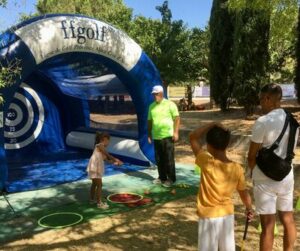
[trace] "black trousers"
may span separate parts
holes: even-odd
[[[158,167],[158,169],[159,179],[163,182],[169,179],[170,181],[175,182],[176,180],[175,166],[174,151],[174,142],[171,136],[160,140],[154,140],[155,155],[156,163]]]

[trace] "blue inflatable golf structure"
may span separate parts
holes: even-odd
[[[110,131],[111,141],[108,151],[128,163],[127,170],[132,170],[140,166],[150,166],[154,161],[153,145],[147,143],[147,114],[149,105],[153,100],[151,93],[152,85],[161,84],[159,72],[140,46],[123,32],[104,22],[80,15],[54,14],[30,19],[8,30],[0,36],[0,62],[2,66],[14,65],[20,67],[22,73],[0,91],[6,102],[1,104],[0,123],[0,189],[6,189],[10,192],[30,190],[86,178],[86,166],[94,145],[95,131]],[[114,126],[109,115],[121,118],[123,114],[135,115],[136,124]],[[106,174],[114,173],[114,167],[108,166]]]

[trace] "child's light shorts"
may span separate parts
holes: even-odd
[[[255,184],[253,190],[255,202],[256,209],[256,213],[261,215],[270,214],[276,214],[277,210],[284,212],[289,212],[293,211],[293,198],[294,184],[293,180],[288,182],[282,182],[263,184]]]
[[[199,219],[198,226],[198,250],[201,251],[235,251],[234,228],[234,215],[228,215],[223,217],[211,218]]]

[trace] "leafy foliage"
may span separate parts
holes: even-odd
[[[300,104],[300,6],[299,9],[298,21],[297,32],[297,38],[296,55],[296,59],[295,76],[295,86],[297,93],[298,104],[299,102]]]
[[[233,49],[234,81],[233,96],[239,103],[245,107],[248,114],[252,112],[258,101],[258,94],[262,85],[271,81],[281,83],[292,82],[293,78],[295,61],[296,31],[296,23],[298,11],[298,0],[228,0],[224,7],[228,7],[229,11],[237,16],[234,25],[234,45]]]
[[[186,69],[186,73],[187,72],[189,76],[188,77],[189,81],[191,81],[197,79],[208,79],[209,65],[208,61],[210,36],[209,29],[202,30],[198,28],[197,28],[192,29],[192,30],[189,38],[191,42],[190,41],[189,57],[190,57],[188,69]]]
[[[39,14],[56,13],[63,13],[80,14],[90,16],[107,22],[117,27],[126,31],[130,30],[130,22],[132,18],[132,9],[128,8],[123,2],[123,0],[39,0],[37,4],[37,9]]]
[[[269,1],[261,0],[229,0],[228,5],[230,10],[234,11],[238,11],[246,8],[254,10],[260,10],[265,12],[267,16],[265,17],[270,19],[269,44],[268,43],[270,57],[269,58],[269,70],[270,81],[277,83],[289,83],[293,82],[294,75],[295,59],[296,33],[296,29],[298,10],[298,0],[267,0]]]
[[[269,55],[268,51],[269,33],[270,25],[267,13],[263,10],[256,10],[247,8],[240,11],[237,15],[235,27],[234,46],[234,80],[235,84],[234,89],[234,96],[237,100],[239,104],[244,106],[247,114],[252,114],[258,102],[258,94],[262,85],[266,84],[268,82],[268,78],[267,74],[268,70]]]
[[[210,32],[211,37],[209,46],[210,50],[209,59],[209,76],[211,91],[211,95],[216,103],[220,106],[222,110],[228,110],[228,101],[231,94],[232,89],[233,85],[232,76],[232,61],[233,35],[234,28],[233,25],[233,14],[229,12],[229,11],[226,5],[228,0],[214,0],[213,3],[210,20]]]
[[[297,23],[298,7],[297,0],[286,0],[285,4],[281,4],[276,8],[272,8],[270,20],[270,37],[269,41],[270,61],[270,78],[272,82],[283,83],[289,83],[293,82],[294,74],[295,60],[296,38],[296,27]]]
[[[190,31],[186,29],[181,20],[179,21],[173,21],[169,26],[164,23],[161,25],[163,33],[159,34],[161,35],[158,39],[158,43],[161,52],[158,56],[160,57],[153,57],[153,61],[157,66],[161,73],[163,79],[166,84],[183,81],[187,81],[187,74],[185,66],[188,66],[189,62],[189,56],[190,41],[189,39]]]
[[[7,3],[7,0],[0,0],[0,7],[6,7]]]
[[[171,21],[172,14],[171,11],[168,7],[168,1],[165,1],[162,6],[155,7],[161,12],[162,20],[155,20],[139,16],[133,20],[132,28],[129,34],[140,44],[156,65],[160,71],[163,80],[165,85],[179,83],[188,83],[195,82],[200,77],[207,77],[208,67],[208,35],[208,31],[204,31],[200,29],[188,29],[182,20]]]
[[[163,1],[165,2],[161,5],[163,6],[156,6],[156,8],[161,14],[162,18],[162,22],[165,23],[170,24],[171,22],[172,17],[172,13],[168,6],[168,1]]]
[[[0,88],[2,88],[10,84],[12,84],[19,78],[20,78],[21,69],[19,66],[19,62],[17,59],[16,61],[12,61],[8,63],[8,64],[4,66],[0,65]],[[4,100],[2,96],[2,94],[0,94],[0,102],[1,104]]]
[[[17,78],[20,77],[21,68],[19,66],[19,61],[17,60],[15,61],[8,62],[6,65],[0,65],[0,89],[3,88],[8,85],[14,83]],[[6,0],[0,0],[0,8],[5,8],[6,6],[8,1]],[[0,95],[0,104],[2,104],[4,100],[4,99],[1,92]]]

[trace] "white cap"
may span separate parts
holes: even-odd
[[[155,85],[152,89],[152,93],[151,91],[152,95],[154,93],[163,93],[164,91],[162,86],[160,85]]]

